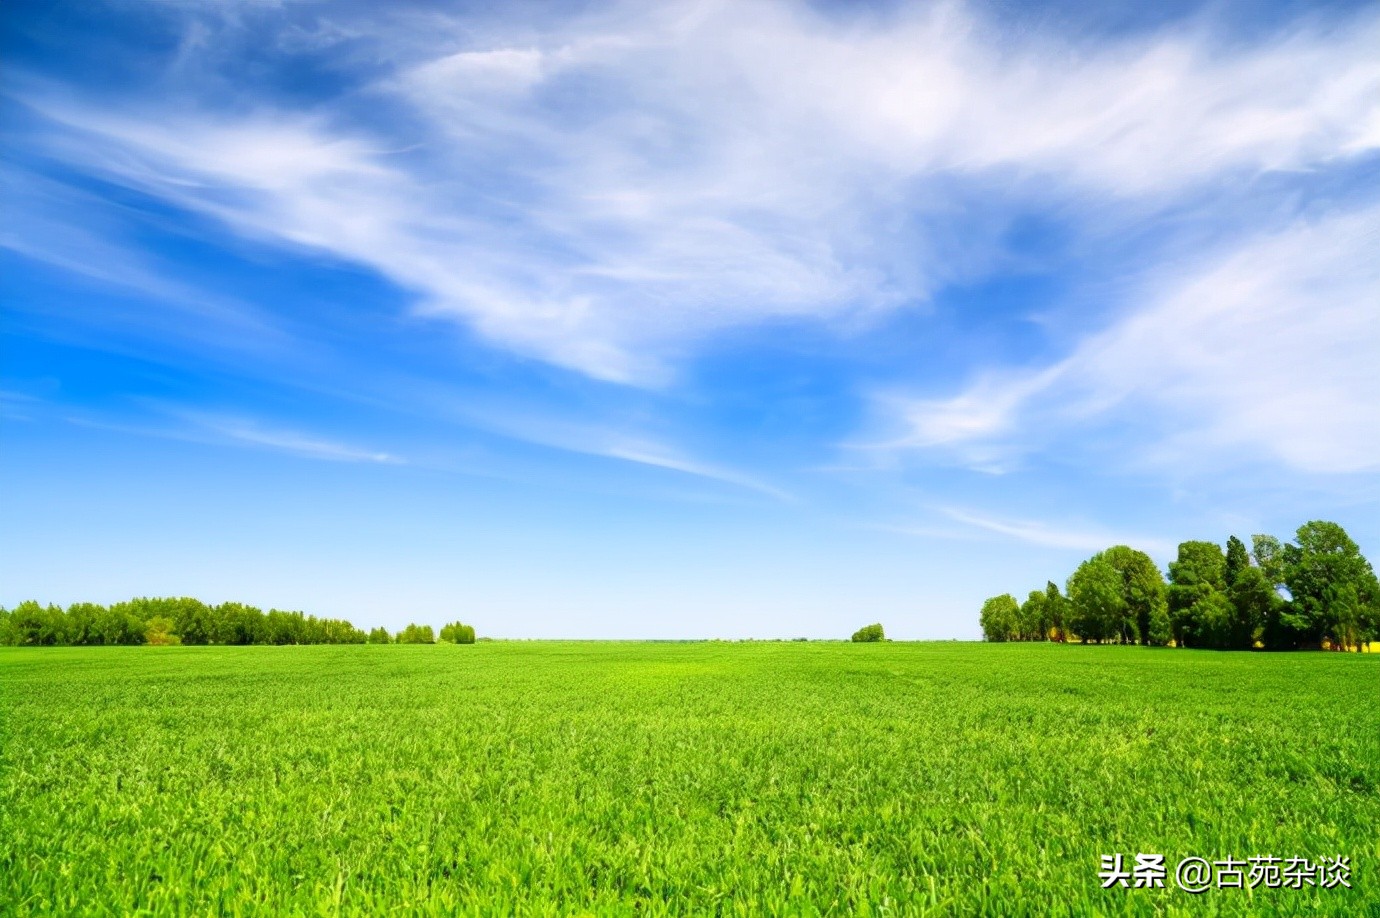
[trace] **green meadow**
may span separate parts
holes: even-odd
[[[1380,914],[1380,655],[1334,653],[1266,654],[1047,644],[482,642],[474,645],[0,648],[0,914],[873,915]],[[1350,888],[1212,889],[1196,896],[1174,886],[1173,866],[1190,854],[1211,860],[1265,855],[1351,858]],[[1101,888],[1101,855],[1163,853],[1170,872],[1164,888]]]

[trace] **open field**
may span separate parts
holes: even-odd
[[[0,913],[128,913],[745,914],[1380,914],[1380,657],[1368,654],[1253,654],[1053,645],[744,643],[491,643],[471,646],[0,648]],[[1239,857],[1349,855],[1352,889],[1213,889],[1197,897],[1173,886],[1172,868],[1182,856]],[[1100,854],[1165,853],[1171,875],[1166,889],[1101,889]]]

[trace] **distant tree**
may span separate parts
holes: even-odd
[[[215,643],[227,645],[247,645],[259,642],[264,630],[264,613],[258,608],[236,602],[225,602],[211,609],[209,617],[212,623],[211,638]]]
[[[439,633],[439,640],[457,644],[475,644],[475,629],[458,621],[442,626]]]
[[[67,643],[66,621],[61,608],[51,605],[45,607],[32,600],[26,600],[15,607],[10,616],[10,627],[14,634],[16,644],[27,646],[49,646]]]
[[[1044,641],[1049,639],[1050,624],[1048,612],[1048,598],[1044,590],[1031,590],[1026,601],[1020,605],[1019,619],[1020,640],[1029,641]]]
[[[373,644],[389,644],[393,642],[391,635],[386,628],[381,627],[377,627],[368,632],[368,643]]]
[[[435,640],[433,629],[428,625],[409,624],[397,635],[397,643],[404,644],[434,644]]]
[[[1053,640],[1063,642],[1067,640],[1066,625],[1066,618],[1068,614],[1068,600],[1061,594],[1057,585],[1052,581],[1048,581],[1046,589],[1046,614],[1050,623],[1050,632]]]
[[[97,645],[103,643],[97,626],[101,616],[106,610],[102,606],[91,603],[73,603],[66,611],[67,642],[76,645]]]
[[[33,601],[22,603],[13,611],[0,610],[0,643],[39,645],[106,645],[156,643],[210,643],[233,644],[262,643],[296,644],[311,643],[365,643],[368,635],[348,621],[273,610],[267,616],[258,609],[233,602],[211,607],[194,598],[157,598],[141,597],[107,607],[89,603],[75,603],[65,611],[56,605],[44,607]]]
[[[1015,597],[1008,593],[989,598],[984,602],[980,614],[980,624],[985,640],[992,642],[1004,642],[1018,639],[1020,624],[1020,607]]]
[[[261,643],[284,645],[304,643],[305,622],[302,613],[270,609],[265,616]]]
[[[1118,636],[1122,642],[1164,645],[1168,643],[1170,636],[1166,583],[1158,567],[1146,553],[1119,544],[1104,551],[1101,556],[1116,569],[1122,580],[1123,617]]]
[[[147,622],[159,617],[171,620],[173,624],[172,632],[178,636],[181,643],[199,645],[212,643],[214,636],[214,627],[210,609],[200,600],[188,597],[150,599],[145,601],[141,617]]]
[[[1100,553],[1081,564],[1069,579],[1067,587],[1071,607],[1069,629],[1086,643],[1099,643],[1116,640],[1125,634],[1127,610],[1122,574]]]
[[[113,604],[98,618],[97,629],[100,634],[102,643],[108,645],[132,645],[146,643],[146,620],[140,614],[138,600]]]
[[[861,628],[852,635],[851,640],[854,642],[880,642],[885,640],[884,631],[883,626],[879,623],[874,623]]]
[[[1169,565],[1170,574],[1168,596],[1169,617],[1174,641],[1180,647],[1225,646],[1229,629],[1221,630],[1231,618],[1221,619],[1222,603],[1214,598],[1214,594],[1225,594],[1226,587],[1225,578],[1226,560],[1221,548],[1215,543],[1203,541],[1187,541],[1180,544],[1177,559]]]

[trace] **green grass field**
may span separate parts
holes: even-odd
[[[0,912],[8,914],[917,914],[1380,914],[1380,656],[1330,653],[1256,654],[1051,645],[748,643],[493,643],[468,646],[0,649]],[[1213,889],[1196,897],[1173,886],[1173,867],[1183,856],[1238,857],[1349,855],[1352,889]],[[1165,889],[1101,889],[1100,854],[1164,853],[1171,873]]]

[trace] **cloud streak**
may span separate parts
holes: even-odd
[[[715,331],[773,320],[839,321],[921,304],[945,284],[979,275],[998,258],[1001,217],[954,227],[954,214],[974,199],[1043,200],[1070,206],[1158,207],[1223,176],[1309,168],[1368,155],[1380,146],[1380,17],[1366,13],[1341,24],[1304,26],[1251,45],[1226,45],[1205,29],[1163,31],[1090,46],[1049,34],[1013,36],[955,4],[888,16],[851,14],[845,23],[791,4],[689,2],[665,6],[617,5],[514,29],[471,29],[461,19],[433,18],[426,34],[394,34],[414,20],[384,26],[389,45],[408,49],[362,95],[406,116],[367,125],[350,116],[358,95],[300,110],[282,107],[232,115],[193,102],[170,109],[151,100],[102,111],[32,92],[26,100],[63,128],[52,149],[75,164],[223,221],[240,233],[323,251],[371,267],[415,294],[422,314],[458,321],[499,346],[608,380],[653,384],[667,381],[677,360]],[[930,420],[938,437],[948,424],[975,420],[972,411]],[[182,49],[184,58],[215,46],[205,38]]]
[[[950,399],[904,399],[893,394],[881,398],[880,411],[900,418],[904,431],[884,448],[945,452],[973,465],[1008,460],[1052,445],[1048,438],[1091,432],[1111,422],[1121,423],[1138,459],[1123,464],[1182,469],[1266,460],[1311,473],[1359,473],[1380,469],[1380,376],[1375,372],[1380,336],[1380,204],[1349,213],[1336,213],[1260,236],[1208,260],[1181,278],[1146,293],[1147,305],[1078,343],[1067,357],[1053,365],[1021,374],[994,372]]]
[[[1096,552],[1116,544],[1124,544],[1162,556],[1166,556],[1173,552],[1174,543],[1160,538],[1111,533],[1105,530],[1076,528],[1035,521],[998,518],[951,506],[940,511],[948,518],[969,527],[1040,547]]]

